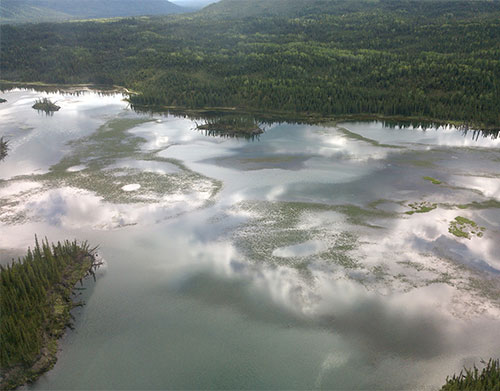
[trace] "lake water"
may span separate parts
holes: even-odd
[[[77,294],[87,305],[74,311],[76,328],[61,339],[59,359],[54,369],[27,388],[35,390],[80,389],[273,389],[437,389],[449,374],[500,353],[500,139],[450,128],[391,128],[375,122],[323,125],[275,124],[266,127],[265,133],[252,140],[205,136],[190,119],[157,114],[138,114],[131,110],[121,95],[100,95],[94,92],[71,95],[15,90],[0,95],[8,101],[0,105],[0,135],[10,140],[9,154],[0,165],[0,260],[4,264],[33,245],[35,234],[53,241],[78,238],[99,246],[98,254],[106,261],[95,283],[89,280]],[[36,99],[47,95],[62,108],[51,117],[30,108]]]

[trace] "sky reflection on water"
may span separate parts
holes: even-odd
[[[99,244],[107,266],[83,295],[88,304],[78,311],[76,331],[66,334],[57,366],[28,389],[280,388],[379,389],[413,389],[439,386],[449,374],[500,351],[498,329],[500,318],[499,288],[500,182],[499,139],[475,138],[452,129],[390,129],[378,123],[348,123],[337,126],[274,124],[257,140],[213,138],[196,131],[190,119],[132,113],[120,95],[100,97],[91,92],[77,97],[18,90],[4,94],[9,102],[0,105],[0,134],[12,140],[13,150],[0,166],[0,260],[3,264],[32,245],[35,233],[52,241],[75,237]],[[482,237],[458,238],[448,231],[456,216],[466,217],[485,229]],[[62,108],[51,117],[42,116],[30,107],[38,96],[51,96]],[[113,156],[101,156],[102,151],[111,151]],[[106,198],[107,185],[114,192]],[[439,179],[436,185],[424,177]]]

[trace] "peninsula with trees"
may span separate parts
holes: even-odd
[[[29,249],[25,257],[6,266],[0,266],[0,309],[2,318],[0,324],[0,386],[2,390],[9,390],[34,380],[53,367],[57,359],[57,340],[64,334],[66,327],[71,325],[70,309],[83,303],[73,303],[72,292],[76,284],[88,275],[95,275],[95,270],[103,263],[95,257],[95,248],[91,248],[87,242],[80,243],[67,241],[51,245],[46,239],[40,244],[36,238],[34,249]]]

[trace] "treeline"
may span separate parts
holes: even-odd
[[[500,3],[488,1],[407,1],[387,0],[378,2],[321,0],[302,2],[296,0],[254,1],[226,1],[198,14],[150,18],[129,18],[116,21],[14,26],[1,26],[2,41],[0,63],[3,79],[15,81],[40,81],[50,83],[89,83],[121,85],[138,92],[130,98],[134,105],[183,107],[187,108],[232,107],[243,109],[295,113],[311,113],[324,116],[368,114],[415,117],[455,121],[488,127],[500,128]],[[243,5],[254,13],[237,12]]]
[[[447,378],[446,383],[441,389],[441,391],[500,391],[500,359],[491,359],[486,363],[486,365],[481,371],[475,366],[471,369],[465,369],[465,372],[461,371],[459,375],[455,375],[451,378]]]
[[[7,266],[0,266],[0,309],[1,313],[0,332],[0,362],[3,372],[16,365],[28,367],[34,363],[40,355],[42,348],[46,347],[50,338],[59,336],[54,334],[55,330],[59,331],[67,325],[60,325],[65,308],[70,300],[70,296],[74,283],[84,276],[92,265],[92,251],[87,243],[80,243],[67,241],[50,246],[46,239],[40,246],[38,239],[33,250],[29,249],[26,256],[22,259]]]

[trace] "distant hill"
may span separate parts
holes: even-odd
[[[146,15],[161,15],[186,12],[186,9],[170,2],[166,0],[1,0],[0,7],[0,22],[4,24],[9,23],[29,23],[59,21],[74,19],[85,19],[119,17]]]
[[[74,84],[89,83],[124,86],[138,93],[129,97],[131,104],[141,108],[164,106],[189,109],[208,109],[234,107],[242,111],[287,114],[295,118],[309,116],[335,118],[393,118],[410,117],[417,120],[458,123],[472,128],[499,129],[500,123],[500,1],[441,0],[222,0],[196,13],[172,16],[41,24],[1,25],[0,66],[2,79],[17,82],[36,82]]]
[[[220,0],[170,0],[171,2],[180,6],[194,10],[197,10],[207,6],[208,5],[216,2]]]
[[[304,17],[310,15],[341,15],[353,13],[378,11],[379,12],[396,12],[400,10],[405,14],[410,7],[412,12],[423,13],[428,17],[436,17],[447,13],[451,18],[467,16],[476,11],[483,11],[488,6],[494,11],[498,8],[499,0],[484,1],[468,0],[454,0],[450,1],[436,0],[402,0],[398,1],[388,0],[220,0],[219,2],[209,5],[199,12],[211,17],[237,19],[251,17],[272,17],[295,18]],[[455,9],[449,4],[456,4]]]
[[[211,4],[202,10],[202,13],[213,16],[220,16],[234,18],[238,18],[262,16],[271,16],[298,17],[311,14],[336,14],[344,12],[351,12],[360,9],[366,10],[373,7],[380,6],[380,1],[376,0],[360,0],[356,1],[348,0],[268,0],[221,0],[217,3]]]

